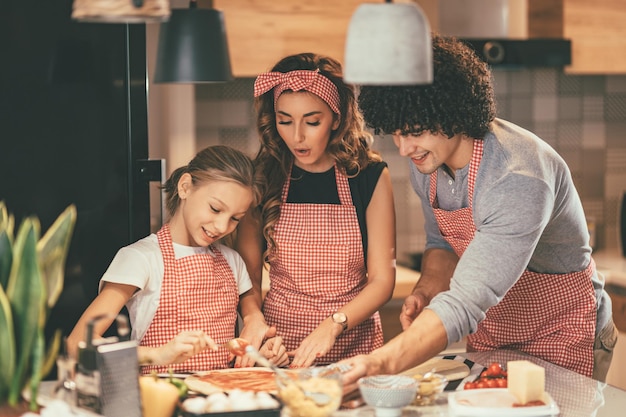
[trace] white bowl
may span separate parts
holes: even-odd
[[[410,404],[416,397],[418,385],[418,381],[410,376],[398,375],[378,375],[360,378],[358,382],[359,389],[364,400],[368,405],[374,407],[377,417],[393,417],[400,416],[402,412],[402,408]]]

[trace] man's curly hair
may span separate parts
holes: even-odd
[[[432,84],[409,86],[362,86],[358,100],[367,125],[374,130],[375,134],[390,134],[400,131],[403,135],[412,134],[419,134],[425,131],[445,134],[450,138],[457,134],[463,134],[474,139],[482,139],[489,130],[489,124],[495,119],[496,109],[490,71],[487,64],[468,46],[453,37],[445,37],[433,34],[432,38],[433,52],[434,78]]]

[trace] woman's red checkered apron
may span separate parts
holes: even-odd
[[[278,246],[278,253],[270,268],[270,289],[265,299],[263,309],[268,324],[277,326],[278,334],[283,337],[288,352],[297,349],[304,338],[334,312],[356,297],[365,286],[367,278],[360,230],[355,208],[353,204],[347,177],[335,166],[336,183],[341,204],[302,204],[286,203],[290,181],[290,174],[283,187],[280,218],[277,222],[274,236]],[[376,313],[352,329],[341,334],[330,352],[317,360],[315,365],[328,364],[358,354],[368,353],[384,344],[379,313]]]
[[[520,350],[587,376],[591,376],[593,371],[593,347],[596,323],[596,301],[591,279],[595,266],[593,259],[584,271],[562,274],[544,274],[526,270],[500,302],[488,310],[485,319],[479,324],[475,333],[468,336],[468,350],[489,350],[504,348]],[[431,175],[430,201],[441,232],[460,258],[473,238],[476,230],[472,214],[474,186],[483,150],[483,141],[475,140],[468,176],[468,207],[453,211],[439,210],[436,198],[437,170]]]
[[[168,225],[164,225],[157,235],[164,262],[164,271],[158,308],[154,317],[139,345],[156,347],[167,343],[182,331],[202,330],[208,333],[216,343],[221,344],[234,337],[235,324],[237,319],[238,289],[233,273],[226,259],[216,247],[212,247],[215,256],[208,254],[198,254],[176,259]],[[170,369],[176,372],[190,372],[214,369],[229,368],[228,353],[224,348],[216,352],[208,349],[181,363],[164,366],[147,366],[142,368],[142,373],[159,372],[166,372]]]

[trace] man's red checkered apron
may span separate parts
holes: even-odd
[[[276,224],[274,236],[278,246],[277,256],[270,266],[270,288],[265,299],[263,309],[268,324],[277,326],[278,334],[283,337],[288,352],[298,348],[303,339],[334,312],[356,297],[365,286],[367,278],[360,230],[355,208],[353,204],[347,177],[335,166],[336,183],[341,204],[302,204],[286,203],[290,181],[289,176],[283,187],[280,217]],[[328,364],[358,354],[365,354],[382,345],[383,338],[379,312],[338,337],[331,351],[317,360],[315,365]]]
[[[468,336],[468,350],[492,350],[498,348],[517,349],[590,377],[593,371],[593,347],[596,323],[596,301],[591,279],[595,266],[593,259],[584,271],[562,274],[552,274],[538,273],[526,270],[500,302],[488,310],[485,319],[479,324],[475,333]],[[437,170],[431,175],[430,201],[441,232],[460,258],[473,238],[476,230],[472,214],[472,204],[475,181],[483,150],[483,141],[475,140],[468,176],[468,207],[453,211],[439,210],[436,198]]]
[[[156,347],[167,343],[181,331],[202,330],[208,333],[216,343],[221,344],[234,337],[238,300],[239,302],[238,288],[232,271],[226,259],[216,247],[212,246],[215,257],[210,254],[198,254],[176,259],[168,225],[164,225],[157,235],[164,262],[164,271],[158,308],[154,317],[139,345]],[[142,368],[142,373],[159,372],[167,372],[170,368],[176,372],[189,372],[227,368],[229,364],[227,350],[221,349],[215,352],[208,349],[181,363],[164,366],[147,366]]]

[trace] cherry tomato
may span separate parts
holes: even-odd
[[[494,362],[488,368],[485,372],[486,372],[488,376],[495,377],[501,376],[503,371],[501,364]]]
[[[506,388],[507,386],[507,379],[503,378],[498,378],[500,379],[496,379],[498,389],[499,388]]]
[[[488,387],[487,385],[486,382],[481,381],[476,384],[476,388],[479,389],[489,388]]]
[[[498,386],[498,382],[496,382],[500,379],[491,378],[485,381],[485,383],[488,388],[497,388]]]
[[[469,381],[464,384],[464,389],[468,390],[471,389],[475,389],[476,387],[474,382],[471,382]]]
[[[487,370],[483,370],[480,375],[480,378],[485,378],[489,376],[489,374]]]

